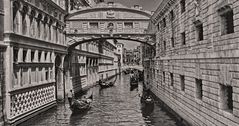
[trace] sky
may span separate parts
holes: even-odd
[[[105,2],[113,1],[113,2],[117,3],[121,3],[123,5],[130,7],[134,5],[138,5],[142,6],[144,10],[153,11],[155,11],[157,8],[159,4],[162,0],[105,0]],[[119,40],[117,41],[124,44],[126,48],[135,48],[140,45],[140,43],[129,41],[123,40]]]

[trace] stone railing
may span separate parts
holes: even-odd
[[[47,106],[56,101],[55,92],[55,87],[54,83],[48,83],[50,84],[46,84],[35,87],[29,87],[31,88],[22,89],[10,92],[10,121],[13,120],[15,120],[17,118],[23,118],[25,114],[29,114],[33,113],[38,110],[44,108],[42,107]]]

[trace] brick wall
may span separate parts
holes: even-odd
[[[239,0],[229,0],[223,3],[219,0],[202,0],[198,5],[194,5],[194,0],[186,0],[186,10],[183,14],[181,11],[180,1],[176,0],[175,3],[167,4],[164,5],[162,10],[158,9],[153,16],[154,18],[162,12],[162,13],[157,20],[160,26],[160,28],[157,33],[157,48],[158,52],[156,57],[161,57],[157,59],[155,58],[153,63],[150,68],[153,80],[151,81],[152,87],[152,91],[163,101],[183,118],[193,125],[223,126],[226,125],[235,126],[239,125],[239,54]],[[234,29],[234,33],[222,35],[222,21],[220,15],[221,11],[227,11],[224,7],[228,7],[233,11]],[[233,90],[232,94],[233,108],[231,112],[223,108],[225,100],[221,89],[222,85],[227,86],[231,86]],[[196,25],[198,22],[203,24],[203,40],[197,41],[196,32]],[[202,98],[197,98],[197,92],[196,79],[202,80]],[[181,90],[181,82],[180,75],[184,75],[185,83],[185,90]],[[181,33],[185,32],[186,40],[186,44],[182,45],[182,40]],[[174,10],[175,16],[173,22],[170,18],[170,11]],[[164,17],[166,20],[166,27],[163,27],[160,23]],[[173,73],[173,86],[171,81],[170,73]],[[174,47],[172,47],[171,38],[174,37]],[[166,43],[166,50],[164,50],[164,40]],[[163,72],[165,73],[165,77],[163,77]],[[199,10],[199,14],[195,12]]]

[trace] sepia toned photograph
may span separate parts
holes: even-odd
[[[0,0],[0,126],[239,126],[239,0]]]

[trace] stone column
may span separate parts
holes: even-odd
[[[5,120],[6,122],[8,118],[9,119],[11,115],[10,116],[11,112],[10,110],[11,108],[11,97],[9,92],[11,89],[12,85],[12,81],[13,77],[12,79],[13,67],[13,63],[12,59],[13,49],[9,44],[6,49],[6,53],[4,59],[5,59],[4,63],[5,69],[5,88],[3,89],[5,93],[3,95],[4,100],[5,98],[4,102],[5,100],[4,107],[5,109],[3,110],[5,118]]]
[[[57,90],[56,88],[57,92],[57,100],[61,100],[60,101],[64,100],[64,93],[65,95],[64,88],[64,79],[63,66],[65,55],[62,55],[61,58],[61,62],[59,68],[57,70],[58,74],[56,79],[57,85]]]

